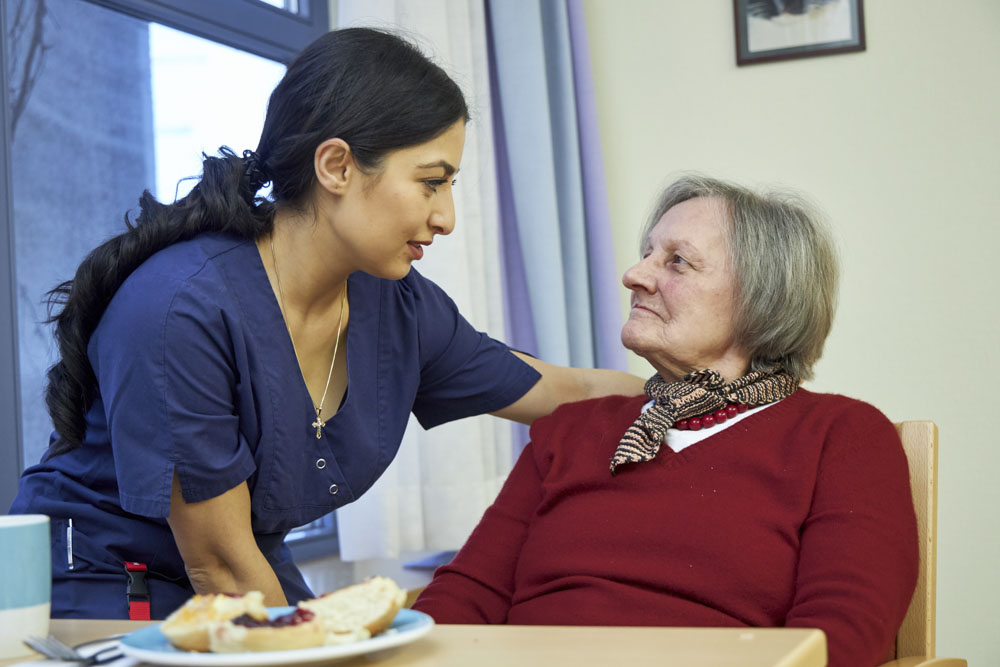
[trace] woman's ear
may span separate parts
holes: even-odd
[[[342,194],[346,192],[350,179],[354,177],[357,170],[350,146],[343,140],[339,138],[332,138],[321,143],[314,152],[314,169],[318,184],[332,194]]]

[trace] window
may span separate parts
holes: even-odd
[[[200,173],[200,152],[215,153],[223,143],[238,151],[255,148],[269,94],[284,72],[284,62],[328,28],[327,0],[90,0],[4,0],[0,17],[0,126],[5,131],[0,137],[0,297],[0,510],[6,510],[13,498],[21,469],[40,460],[52,428],[43,403],[45,372],[57,357],[46,320],[45,292],[69,277],[87,252],[109,236],[123,231],[122,213],[134,207],[139,194],[147,187],[165,202],[185,193],[194,182],[180,180]]]
[[[239,154],[245,149],[255,149],[263,122],[269,94],[285,72],[282,64],[152,22],[148,27],[152,123],[155,187],[151,189],[160,201],[171,201],[186,195],[197,180],[187,178],[201,173],[201,153],[215,154],[221,145],[227,145]]]

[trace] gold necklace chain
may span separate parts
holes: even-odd
[[[316,438],[320,439],[326,423],[322,418],[322,412],[334,369],[341,335],[346,296],[346,283],[342,297],[335,347],[323,393],[319,405],[313,406],[316,413],[316,419],[311,425],[316,431]],[[270,249],[276,284],[278,289],[279,307],[289,335],[297,361],[301,369],[301,363],[291,329],[286,319],[282,288],[275,255],[272,232],[270,239]]]

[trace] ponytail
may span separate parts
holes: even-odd
[[[247,150],[242,158],[227,147],[221,147],[218,157],[204,156],[202,178],[187,196],[171,204],[162,204],[146,189],[139,199],[140,213],[133,223],[125,216],[127,230],[94,249],[79,266],[72,280],[64,282],[48,293],[49,323],[55,323],[55,337],[61,358],[47,373],[46,404],[59,438],[49,455],[58,455],[79,447],[85,435],[85,416],[95,399],[96,379],[87,354],[89,341],[102,315],[120,286],[143,262],[164,248],[206,232],[225,232],[250,240],[269,233],[273,225],[274,204],[255,195],[268,180],[266,167],[256,153]]]

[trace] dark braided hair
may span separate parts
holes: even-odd
[[[470,115],[461,90],[449,76],[410,43],[390,33],[366,28],[352,28],[329,32],[309,45],[292,63],[270,97],[265,122],[257,149],[240,155],[223,146],[217,156],[204,156],[202,177],[187,196],[171,204],[159,203],[147,189],[139,199],[140,212],[133,222],[125,214],[126,231],[95,248],[79,266],[73,278],[49,292],[50,322],[54,322],[60,360],[49,370],[46,403],[59,438],[48,453],[54,456],[79,447],[86,432],[85,416],[95,398],[96,378],[87,355],[88,342],[107,306],[125,279],[153,254],[173,244],[207,232],[225,232],[251,241],[271,232],[278,205],[304,206],[315,185],[313,157],[316,147],[328,138],[341,137],[350,147],[360,170],[377,171],[387,152],[427,142]],[[266,200],[256,195],[266,182],[273,183],[272,195]]]

